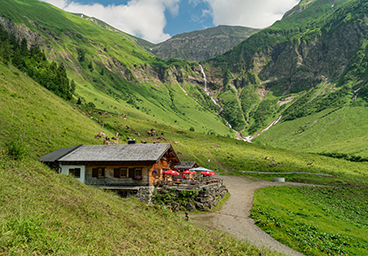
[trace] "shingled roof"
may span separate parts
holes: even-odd
[[[50,153],[38,159],[40,161],[46,163],[51,162],[55,162],[61,158],[65,156],[79,147],[83,146],[81,145],[77,146],[64,148],[61,148]]]
[[[197,166],[196,162],[192,161],[193,162],[181,162],[180,165],[177,165],[173,168],[178,169],[191,169],[189,168],[197,167]]]
[[[80,146],[68,151],[67,149],[72,149],[70,148],[60,149],[38,159],[43,162],[48,162],[44,160],[49,160],[56,159],[53,161],[64,162],[156,162],[161,159],[168,150],[173,147],[169,144],[125,144],[121,145],[84,145]],[[66,155],[58,158],[56,157],[52,157],[52,155],[60,155],[55,153],[61,150],[62,152],[69,151]]]

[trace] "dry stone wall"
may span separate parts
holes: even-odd
[[[192,211],[196,210],[203,211],[208,211],[215,207],[222,198],[228,193],[228,189],[226,187],[223,183],[217,183],[191,188],[177,188],[169,187],[159,188],[155,188],[155,191],[153,192],[152,201],[153,204],[164,204],[166,208],[171,208],[173,212],[178,211]]]

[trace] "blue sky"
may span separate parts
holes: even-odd
[[[189,0],[41,0],[52,4],[60,8],[70,12],[77,12],[100,19],[113,26],[125,32],[142,38],[154,43],[158,43],[164,41],[177,34],[213,27],[220,25],[236,25],[257,28],[264,28],[273,24],[276,20],[281,19],[283,14],[297,4],[300,0]]]

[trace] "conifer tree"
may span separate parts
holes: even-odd
[[[2,53],[1,53],[4,63],[4,64],[8,64],[9,60],[10,60],[11,52],[9,41],[10,40],[5,40],[7,41],[3,42]]]
[[[13,55],[12,62],[15,67],[20,68],[23,66],[23,61],[21,55],[20,50],[19,48],[15,48],[17,49],[15,50]]]
[[[28,52],[28,49],[27,42],[26,38],[23,38],[21,42],[21,55],[23,56],[27,56]]]
[[[12,46],[14,51],[18,48],[19,48],[19,41],[17,37],[16,37],[14,33],[12,33],[11,35],[10,33],[9,42],[11,46]]]
[[[76,87],[74,80],[71,80],[71,85],[70,83],[71,89],[71,93],[74,94],[75,93]]]

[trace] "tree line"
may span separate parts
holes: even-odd
[[[6,66],[10,63],[37,82],[60,97],[66,100],[71,100],[75,90],[75,84],[73,80],[70,81],[67,76],[65,67],[64,67],[63,63],[58,64],[54,61],[50,63],[47,59],[45,53],[41,50],[39,46],[32,46],[28,49],[28,43],[25,37],[20,41],[13,33],[9,33],[0,23],[0,59]]]

